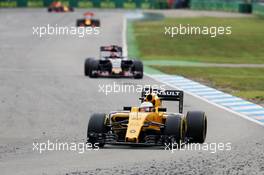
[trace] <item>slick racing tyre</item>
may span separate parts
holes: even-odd
[[[98,20],[93,20],[93,24],[92,25],[96,27],[100,27],[100,21]]]
[[[143,77],[143,63],[141,61],[137,60],[135,60],[133,64],[135,65],[133,65],[134,77],[136,79],[142,79]]]
[[[94,145],[95,143],[100,144],[97,146],[102,147],[105,145],[105,139],[104,134],[108,132],[108,129],[106,125],[106,116],[107,115],[98,113],[99,114],[93,114],[89,120],[87,132],[87,136],[88,142]]]
[[[69,11],[72,12],[74,11],[74,8],[73,7],[69,7]]]
[[[58,9],[57,7],[57,12],[65,12],[64,7],[59,7]]]
[[[76,25],[77,27],[84,26],[84,20],[82,19],[77,19]]]
[[[175,143],[179,144],[182,139],[183,139],[184,131],[184,125],[182,117],[178,115],[169,115],[166,120],[165,125],[164,132],[163,130],[165,137],[165,143],[170,144]]]
[[[187,129],[186,136],[189,140],[189,142],[194,143],[204,143],[206,137],[207,129],[207,119],[205,113],[201,111],[188,111],[186,117],[186,121]]]
[[[97,73],[96,72],[98,71],[99,67],[99,60],[92,60],[88,63],[90,63],[89,72],[89,76],[92,78],[96,78],[97,77]]]
[[[85,61],[84,68],[84,72],[85,76],[89,76],[90,69],[90,65],[91,63],[90,62],[94,59],[92,58],[87,58]]]

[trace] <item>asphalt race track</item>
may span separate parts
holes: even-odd
[[[71,13],[50,14],[44,9],[0,9],[0,15],[0,152],[0,175],[21,174],[31,175],[40,174],[166,174],[264,174],[264,128],[227,111],[216,107],[189,95],[185,95],[184,108],[185,112],[189,110],[202,110],[206,111],[208,119],[207,143],[231,143],[232,149],[223,151],[219,150],[215,153],[211,151],[205,151],[175,150],[173,154],[171,151],[152,147],[143,148],[124,146],[107,146],[103,149],[88,151],[82,154],[72,151],[46,151],[41,154],[32,147],[33,142],[44,142],[48,140],[62,142],[84,142],[86,137],[87,122],[91,114],[97,112],[107,112],[120,109],[124,106],[139,105],[139,94],[133,93],[113,93],[106,95],[99,91],[99,86],[116,83],[120,84],[145,85],[154,84],[161,85],[145,75],[144,80],[124,79],[91,79],[83,76],[84,59],[89,56],[98,57],[100,45],[122,44],[122,26],[124,11],[101,11],[95,10],[97,17],[101,19],[102,28],[99,36],[93,35],[86,38],[81,38],[70,36],[50,36],[40,38],[32,34],[32,27],[44,25],[74,26],[77,18],[81,17],[84,10]],[[167,103],[169,111],[177,111],[177,104],[173,102]]]

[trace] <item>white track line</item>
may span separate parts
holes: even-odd
[[[122,42],[123,46],[123,56],[126,56],[124,57],[128,56],[127,41],[127,34],[126,36],[127,30],[127,18],[125,14],[123,17],[123,25],[122,36],[122,40],[123,44]]]

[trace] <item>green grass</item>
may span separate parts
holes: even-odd
[[[139,21],[134,23],[134,33],[139,50],[140,57],[145,60],[154,60],[158,59],[169,60],[178,60],[217,63],[264,63],[264,22],[263,18],[254,17],[250,18],[224,18],[202,17],[197,18],[167,18],[161,21]],[[173,38],[164,34],[165,30],[164,29],[165,26],[175,26],[179,24],[195,26],[232,26],[232,35],[222,35],[213,39],[209,36],[199,35],[193,35],[177,36]]]
[[[134,36],[129,36],[128,41],[133,41],[135,46],[129,48],[133,53],[144,60],[151,60],[155,63],[159,60],[166,62],[175,60],[179,62],[186,63],[180,66],[167,64],[150,64],[152,68],[159,70],[168,74],[175,74],[184,76],[207,85],[237,96],[257,102],[263,103],[264,99],[264,68],[236,68],[214,67],[198,67],[189,67],[187,63],[191,61],[201,63],[209,63],[264,64],[264,31],[264,22],[263,18],[256,17],[248,18],[222,18],[201,17],[197,18],[167,18],[161,21],[139,21],[134,23],[132,30]],[[175,26],[179,24],[195,26],[232,26],[232,35],[220,36],[212,39],[210,36],[194,35],[177,36],[173,38],[169,36],[164,35],[164,26]],[[138,47],[137,52],[133,50]]]
[[[161,66],[152,66],[155,68],[164,72],[168,74],[174,74],[181,75],[190,79],[201,82],[210,86],[215,87],[221,90],[246,99],[257,101],[264,101],[264,68],[226,68],[206,67],[208,68],[202,67],[183,67]]]
[[[135,3],[134,3],[130,1],[124,3],[124,8],[129,9],[135,9],[136,7]]]
[[[28,0],[28,7],[43,7],[43,1],[42,1],[36,0],[38,1],[34,0]]]
[[[115,8],[115,6],[114,2],[108,0],[106,1],[101,2],[101,8]]]
[[[78,7],[81,8],[92,8],[93,6],[92,2],[88,1],[79,1],[78,3]]]
[[[6,2],[0,2],[0,7],[4,7],[2,8],[9,7],[16,7],[17,4],[16,1],[8,1]]]

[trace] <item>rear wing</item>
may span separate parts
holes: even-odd
[[[164,90],[148,88],[144,88],[142,91],[140,100],[141,98],[142,102],[146,96],[151,93],[156,93],[160,99],[160,100],[165,101],[178,101],[179,103],[179,113],[183,113],[183,102],[184,92],[179,90]]]
[[[120,52],[122,56],[122,47],[116,45],[112,45],[110,46],[101,46],[100,49],[101,53],[102,51],[107,52]]]

